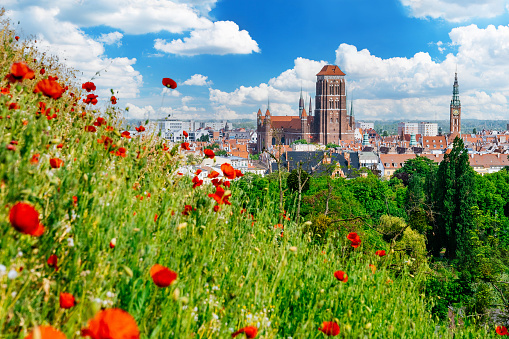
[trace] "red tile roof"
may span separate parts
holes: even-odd
[[[317,75],[317,76],[324,75],[331,75],[344,76],[345,74],[340,70],[338,66],[334,65],[327,65],[322,68],[322,69]]]

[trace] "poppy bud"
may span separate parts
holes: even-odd
[[[110,242],[109,246],[111,249],[115,248],[116,244],[116,238],[113,238]]]

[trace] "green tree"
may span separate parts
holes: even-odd
[[[309,190],[310,182],[310,177],[308,173],[302,169],[302,165],[303,164],[299,163],[298,168],[292,171],[287,178],[287,185],[290,190],[297,192],[298,196],[297,201],[297,209],[296,216],[298,220],[300,217],[300,209],[302,197],[302,193]]]
[[[333,143],[328,143],[326,146],[326,148],[336,148],[340,147],[340,145]]]
[[[197,141],[202,142],[209,142],[209,138],[210,139],[208,134],[204,134],[206,135],[202,135]]]
[[[299,139],[291,143],[291,145],[298,144],[308,144],[308,142],[304,139]]]
[[[471,212],[472,208],[475,204],[475,173],[469,163],[469,158],[467,149],[465,149],[463,141],[457,136],[454,141],[452,151],[444,156],[444,160],[440,164],[437,173],[437,177],[435,189],[435,196],[436,220],[433,231],[428,237],[428,241],[432,248],[432,253],[437,256],[442,248],[446,247],[446,256],[452,259],[458,257],[466,257],[470,252],[468,244],[469,231],[473,228],[473,220]]]

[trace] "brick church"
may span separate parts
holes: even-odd
[[[346,90],[345,74],[335,65],[325,65],[317,75],[314,115],[310,114],[313,110],[310,97],[309,110],[305,110],[302,92],[299,102],[299,116],[275,116],[271,114],[269,106],[264,116],[259,108],[257,115],[257,148],[258,152],[276,145],[289,145],[296,140],[303,139],[311,143],[316,143],[325,145],[330,143],[339,144],[340,140],[354,140],[355,118],[347,113]]]

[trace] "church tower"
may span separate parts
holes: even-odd
[[[450,105],[450,134],[451,138],[455,138],[455,136],[461,134],[461,105],[459,97],[459,87],[458,83],[457,72],[455,74],[455,79],[453,87],[453,94],[452,99]]]
[[[317,75],[316,90],[314,122],[315,132],[317,135],[319,143],[325,145],[329,143],[339,144],[340,140],[354,140],[354,130],[350,119],[347,114],[346,99],[346,89],[345,74],[335,65],[325,65]]]

